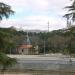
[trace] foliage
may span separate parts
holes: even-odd
[[[11,41],[14,39],[12,39],[12,35],[9,31],[5,29],[5,31],[3,28],[3,31],[0,27],[0,52],[7,52],[5,50],[9,48],[7,47],[12,47],[16,44],[12,43],[15,41]],[[9,32],[9,33],[8,34],[8,32]]]
[[[2,66],[2,73],[3,71],[3,74],[7,67],[8,68],[10,66],[11,66],[17,62],[16,59],[8,57],[5,53],[4,55],[4,53],[9,45],[10,45],[10,48],[13,44],[13,43],[10,38],[12,35],[9,33],[5,32],[5,30],[3,31],[3,28],[0,32],[0,66]],[[9,18],[10,15],[14,14],[14,12],[15,11],[11,10],[11,6],[8,5],[0,2],[0,20],[3,20],[4,16],[5,18]],[[8,30],[6,30],[6,31],[10,31]]]
[[[75,0],[74,0],[70,6],[68,6],[64,7],[68,9],[68,13],[63,16],[66,17],[68,21],[70,18],[74,23],[75,19]],[[70,20],[70,22],[71,22],[71,21]]]
[[[2,3],[0,1],[0,20],[1,20],[5,17],[6,18],[10,18],[8,17],[12,14],[14,14],[14,12],[15,11],[11,10],[11,6],[7,5],[8,4]]]
[[[31,43],[33,46],[34,48],[37,44],[39,47],[39,53],[43,53],[44,51],[44,39],[45,41],[45,45],[46,53],[53,52],[53,53],[60,52],[67,52],[63,50],[69,50],[72,52],[70,53],[75,53],[75,49],[74,51],[75,47],[74,45],[75,43],[75,38],[74,40],[75,36],[75,27],[73,27],[68,29],[62,30],[64,29],[56,30],[52,31],[48,33],[47,32],[43,33],[45,32],[38,33],[34,32],[36,33],[31,32],[27,33],[29,34],[29,36]],[[0,48],[6,52],[6,53],[10,53],[10,47],[13,52],[14,48],[16,48],[16,46],[20,44],[25,38],[27,36],[26,32],[22,31],[17,31],[16,29],[6,28],[0,28],[1,35],[2,34],[4,35],[1,36],[4,42],[2,47],[2,43],[1,42],[1,47]],[[71,44],[71,48],[70,46]],[[13,53],[12,51],[11,53]]]
[[[4,73],[4,72],[7,68],[12,66],[13,65],[17,63],[16,59],[15,58],[11,58],[6,55],[7,54],[1,53],[0,54],[0,64],[2,67],[2,71],[0,72]]]

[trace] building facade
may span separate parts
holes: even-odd
[[[23,54],[28,55],[29,54],[33,54],[33,52],[32,45],[27,45],[29,44],[25,45],[27,44],[22,44],[17,46],[17,51],[19,54]]]

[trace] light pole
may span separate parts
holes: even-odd
[[[45,38],[44,40],[44,55],[45,53]]]

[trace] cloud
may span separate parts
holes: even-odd
[[[65,28],[66,24],[65,25],[65,21],[63,18],[62,21],[60,17],[59,19],[45,16],[29,16],[27,17],[26,17],[21,20],[15,21],[17,20],[10,20],[6,21],[8,20],[3,20],[0,24],[0,25],[2,28],[4,24],[5,26],[3,27],[8,27],[13,26],[17,28],[21,28],[25,30],[26,28],[26,30],[29,29],[34,29],[47,30],[48,28],[48,20],[49,22],[49,27],[50,31],[55,29],[56,31],[56,29]],[[57,20],[56,21],[56,19],[57,19]]]
[[[65,18],[64,20],[62,16],[67,12],[64,10],[64,7],[71,4],[72,3],[68,0],[0,0],[1,2],[5,2],[7,4],[11,5],[12,7],[15,11],[16,12],[14,16],[8,20],[3,20],[0,24],[1,28],[2,26],[5,27],[14,26],[18,28],[22,27],[24,29],[37,29],[46,30],[48,29],[48,25],[47,24],[49,20],[50,24],[50,30],[62,28],[66,27],[66,25]]]

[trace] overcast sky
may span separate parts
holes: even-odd
[[[15,12],[16,13],[12,16],[9,16],[11,17],[7,20],[4,19],[0,24],[1,27],[7,27],[14,26],[18,28],[27,29],[25,30],[30,29],[34,29],[47,30],[48,28],[48,20],[49,22],[49,30],[53,30],[63,28],[67,27],[66,26],[66,19],[62,17],[67,11],[64,9],[64,7],[71,4],[71,1],[69,0],[0,0],[0,2],[3,2],[10,5]]]

